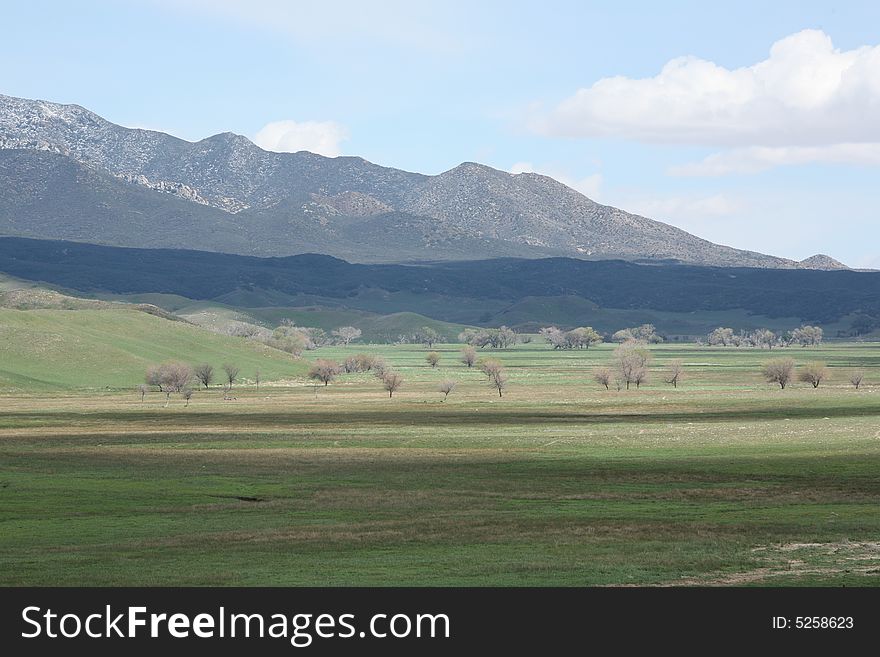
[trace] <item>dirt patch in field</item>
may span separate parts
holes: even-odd
[[[753,547],[752,554],[768,564],[748,571],[696,577],[687,577],[663,583],[659,586],[737,586],[761,582],[773,585],[773,579],[813,576],[855,575],[873,579],[880,578],[880,541],[843,541],[827,543],[801,543],[795,542],[778,545]]]

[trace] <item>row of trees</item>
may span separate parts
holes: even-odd
[[[786,347],[794,345],[799,345],[804,347],[820,345],[825,334],[822,328],[809,325],[804,325],[789,332],[777,334],[768,329],[759,329],[749,332],[741,331],[737,333],[731,327],[718,327],[707,336],[707,343],[712,346],[754,347],[771,349],[775,347]]]
[[[148,366],[145,375],[145,383],[138,387],[142,402],[152,386],[166,395],[166,408],[172,394],[180,394],[186,401],[187,407],[194,392],[193,385],[207,389],[216,381],[222,382],[224,390],[224,397],[228,396],[239,376],[241,370],[237,365],[226,363],[222,365],[222,375],[218,375],[212,365],[205,363],[194,366],[178,361],[167,361],[161,364]],[[261,375],[260,370],[256,370],[254,377],[254,383],[258,388],[261,382]]]
[[[544,339],[549,344],[555,349],[587,349],[591,346],[603,342],[603,336],[591,327],[579,327],[568,331],[564,331],[554,326],[539,329],[539,333]]]
[[[502,326],[497,329],[467,329],[458,334],[459,341],[475,348],[483,348],[487,347],[505,349],[516,345],[519,340],[517,332],[506,326]]]
[[[387,364],[383,358],[367,354],[358,354],[347,358],[341,363],[326,359],[317,359],[309,369],[308,378],[315,382],[316,390],[319,384],[328,385],[339,376],[343,374],[370,372],[383,383],[384,389],[389,392],[389,398],[404,384],[404,378]],[[508,381],[504,366],[496,359],[477,359],[475,347],[466,347],[462,352],[461,359],[469,369],[475,365],[488,377],[490,386],[502,397]],[[440,383],[439,391],[444,393],[444,401],[455,388],[458,382],[450,379]],[[440,360],[440,353],[433,351],[426,354],[426,361],[432,368],[436,368]]]
[[[783,390],[792,382],[796,380],[809,384],[814,388],[818,388],[822,383],[831,379],[831,372],[824,362],[814,362],[806,363],[799,371],[793,358],[778,358],[766,362],[762,368],[762,372],[768,382],[778,384]],[[865,376],[864,369],[857,369],[849,372],[849,382],[858,390],[862,384]]]
[[[285,319],[275,330],[253,324],[235,321],[229,323],[225,333],[238,337],[254,340],[286,352],[298,357],[304,352],[335,344],[347,346],[362,337],[362,330],[352,326],[343,326],[334,330],[329,334],[322,329],[314,327],[304,327],[295,325],[292,321]]]
[[[364,354],[359,354],[345,360],[341,363],[326,359],[318,359],[311,367],[308,373],[308,378],[315,382],[316,392],[319,382],[326,386],[338,376],[345,373],[370,372],[381,381],[385,390],[389,393],[389,397],[393,397],[394,392],[400,389],[404,382],[404,378],[390,367],[381,357]]]

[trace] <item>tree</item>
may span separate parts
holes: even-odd
[[[325,359],[318,359],[311,367],[308,373],[309,378],[317,383],[321,382],[326,386],[340,373],[340,367],[336,362]]]
[[[255,372],[254,376],[254,380],[256,388],[257,388],[258,390],[262,380],[261,376],[261,372],[259,368]]]
[[[809,325],[805,325],[792,331],[792,340],[803,347],[819,345],[822,341],[824,333],[822,328]]]
[[[798,379],[803,382],[810,383],[814,389],[819,387],[821,383],[829,378],[829,371],[825,363],[819,362],[813,362],[805,364],[799,374]]]
[[[145,384],[142,384],[138,385],[137,390],[139,393],[141,397],[141,403],[143,403],[145,399],[145,396],[149,390],[149,387]]]
[[[492,336],[492,346],[498,348],[505,349],[514,346],[518,340],[518,335],[514,330],[506,326],[501,326]]]
[[[562,349],[566,347],[566,334],[555,326],[552,326],[539,329],[539,334],[555,349]]]
[[[676,389],[678,383],[683,377],[684,370],[682,360],[676,359],[669,362],[666,369],[665,378],[666,383],[671,383]]]
[[[778,383],[783,390],[793,378],[795,373],[795,361],[790,358],[780,358],[767,361],[763,367],[762,372],[768,383]]]
[[[168,361],[157,366],[152,366],[148,368],[146,378],[147,382],[158,387],[160,391],[164,392],[166,396],[165,408],[167,407],[172,393],[180,393],[186,388],[193,377],[193,372],[191,367],[187,364],[175,361]]]
[[[440,352],[432,351],[425,355],[425,359],[432,368],[436,368],[436,367],[439,362],[441,357]]]
[[[856,369],[850,373],[850,381],[853,386],[858,390],[863,382],[865,374],[864,370],[860,369]]]
[[[587,349],[591,346],[602,342],[603,340],[601,335],[591,327],[579,327],[565,333],[564,338],[566,347],[573,349]]]
[[[429,348],[433,348],[434,344],[440,341],[440,336],[438,332],[432,328],[425,326],[418,330],[414,336],[415,341],[424,345]]]
[[[604,386],[608,390],[610,389],[610,385],[613,380],[613,374],[610,368],[606,367],[599,367],[593,370],[593,377],[596,382]]]
[[[194,374],[197,380],[203,384],[206,389],[208,388],[213,381],[214,373],[213,367],[209,364],[200,364],[194,370]]]
[[[228,384],[230,391],[233,386],[235,381],[236,381],[240,371],[240,368],[232,364],[222,364],[222,369],[224,370],[226,377],[226,381]]]
[[[751,334],[750,339],[753,345],[759,348],[763,348],[765,347],[772,350],[777,338],[776,334],[767,329],[758,329]]]
[[[372,357],[371,366],[371,370],[374,376],[380,379],[383,378],[385,373],[391,369],[383,358],[379,356],[374,356],[376,357]]]
[[[403,385],[404,379],[400,374],[390,370],[386,371],[382,379],[385,390],[389,392],[389,398],[391,398],[396,391]]]
[[[439,385],[438,390],[444,394],[444,402],[448,396],[455,388],[457,384],[454,380],[445,380]]]
[[[729,346],[733,344],[734,334],[734,330],[731,328],[720,327],[713,330],[708,336],[707,341],[710,346]]]
[[[644,324],[640,326],[630,329],[635,339],[641,341],[652,344],[663,342],[663,338],[656,333],[655,325],[651,324]]]
[[[499,397],[502,397],[502,392],[507,386],[507,376],[502,366],[502,368],[494,372],[490,379],[490,386],[498,391]]]
[[[635,382],[637,389],[642,384],[647,382],[648,376],[648,365],[651,359],[651,354],[637,342],[629,341],[620,345],[614,350],[613,357],[620,380],[626,384],[628,390],[631,384]]]
[[[147,368],[145,375],[145,384],[156,387],[162,392],[162,385],[160,373],[160,369],[158,365],[152,365]]]
[[[476,351],[473,346],[469,346],[462,349],[460,353],[460,358],[461,362],[465,364],[469,368],[473,367],[477,359]]]
[[[498,360],[492,359],[484,359],[479,362],[481,372],[482,371],[491,380],[497,372],[503,370],[503,366]]]
[[[265,341],[267,345],[298,357],[307,349],[315,348],[314,344],[306,333],[307,329],[294,326],[291,324],[284,324],[274,329],[270,338]]]
[[[362,334],[361,330],[355,327],[349,326],[344,326],[333,331],[332,334],[337,337],[340,342],[345,345],[349,345],[352,341],[360,338]]]
[[[630,329],[622,329],[614,333],[611,338],[613,342],[619,343],[623,343],[634,340],[636,339],[634,335]]]
[[[183,389],[181,393],[185,401],[185,407],[188,407],[189,402],[193,395],[193,390],[188,387]]]

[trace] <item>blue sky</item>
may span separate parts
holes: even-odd
[[[880,266],[880,2],[457,2],[283,2],[279,0],[173,0],[49,2],[4,2],[4,37],[0,44],[0,93],[83,105],[116,123],[162,130],[193,141],[221,131],[237,131],[274,150],[310,149],[329,154],[359,155],[379,164],[435,174],[471,159],[508,171],[533,170],[559,178],[597,200],[677,225],[713,241],[799,259],[823,251],[854,266]]]

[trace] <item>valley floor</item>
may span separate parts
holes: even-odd
[[[842,345],[782,352],[800,361],[823,360],[832,365],[833,380],[815,390],[803,383],[782,391],[760,380],[759,363],[777,352],[673,346],[656,347],[652,382],[641,390],[605,391],[591,380],[592,367],[609,360],[611,347],[557,353],[537,342],[492,354],[507,365],[511,384],[502,399],[486,385],[484,375],[457,362],[457,345],[440,345],[441,363],[432,370],[420,346],[357,346],[321,350],[309,356],[340,358],[359,352],[381,353],[407,380],[391,400],[370,374],[345,375],[324,389],[298,382],[243,388],[225,402],[219,389],[197,392],[188,408],[175,396],[165,409],[163,395],[150,393],[143,404],[133,390],[0,393],[0,585],[879,585],[880,567],[880,345]],[[664,361],[683,358],[687,375],[677,390],[661,380]],[[858,391],[848,384],[848,371],[865,366],[867,383]],[[436,385],[451,378],[459,383],[445,403]]]

